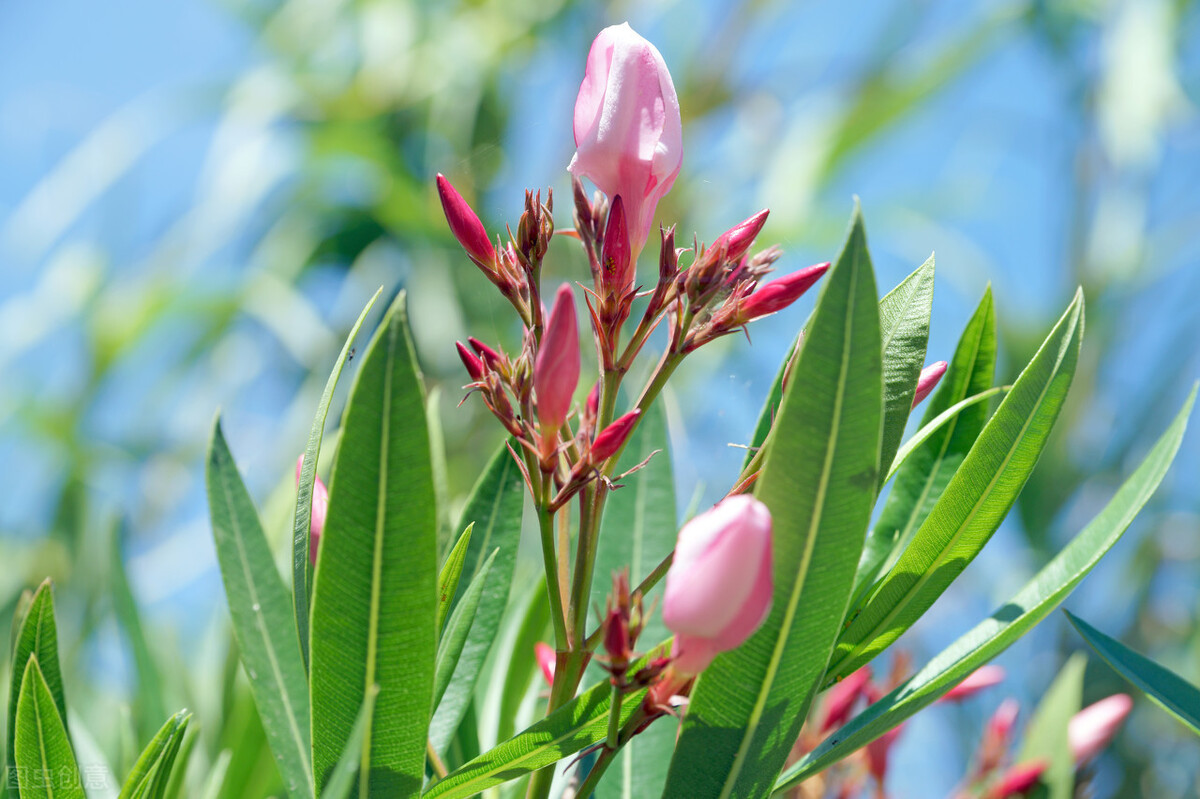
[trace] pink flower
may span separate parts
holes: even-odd
[[[737,495],[723,500],[710,510],[689,521],[679,532],[674,560],[667,574],[663,605],[663,622],[676,634],[673,647],[674,669],[682,674],[696,674],[703,670],[718,653],[736,648],[760,626],[769,612],[773,596],[771,517],[765,505],[748,495]]]
[[[937,385],[949,366],[946,361],[938,361],[922,369],[919,376],[912,404],[914,408],[927,397]]]
[[[736,263],[746,254],[764,225],[769,214],[769,209],[764,209],[730,229],[716,239],[710,249],[722,246],[726,247],[725,260]]]
[[[314,481],[310,521],[310,558],[312,565],[316,564],[319,542],[327,516],[329,497],[327,488],[318,476],[314,475]],[[298,487],[300,480],[304,457],[302,453],[298,458],[296,468],[296,482]]]
[[[550,646],[542,642],[537,642],[534,647],[535,657],[541,670],[547,685],[553,686],[556,663],[556,654],[554,649]]]
[[[641,414],[641,409],[635,409],[614,421],[598,434],[593,442],[588,456],[592,462],[597,463],[606,460],[613,455],[624,445]]]
[[[567,417],[580,374],[580,354],[577,322],[572,290],[569,285],[565,284],[558,289],[553,307],[548,316],[534,368],[534,386],[537,397],[537,411],[543,435],[549,437],[559,429]]]
[[[1036,785],[1047,767],[1047,763],[1041,759],[1032,762],[1011,767],[1004,774],[1001,779],[988,794],[989,799],[1007,799],[1025,794]]]
[[[830,263],[822,263],[802,269],[785,276],[766,283],[742,302],[739,317],[743,322],[748,321],[782,310],[797,300],[823,276],[829,267]]]
[[[1132,698],[1126,694],[1116,694],[1093,704],[1075,714],[1068,723],[1068,736],[1072,753],[1076,764],[1080,764],[1099,754],[1113,739],[1132,708]]]
[[[1006,673],[1002,666],[994,665],[986,665],[974,671],[943,696],[940,701],[961,701],[987,688],[992,687],[1000,683],[1005,679]]]
[[[490,276],[495,270],[495,252],[483,225],[471,207],[443,175],[439,173],[436,179],[437,187],[443,210],[452,233],[471,259]]]
[[[872,674],[870,666],[863,666],[836,684],[830,689],[825,708],[825,716],[821,726],[821,733],[827,732],[842,725],[849,719],[852,710],[859,697],[863,695],[863,690],[870,681]]]
[[[682,163],[682,124],[677,96],[667,66],[658,50],[624,23],[603,29],[591,46],[574,113],[574,135],[577,151],[568,168],[575,176],[588,177],[611,199],[621,196],[630,230],[631,248],[635,260],[651,232],[656,205],[672,186]]]

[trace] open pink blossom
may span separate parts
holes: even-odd
[[[1071,750],[1076,763],[1080,764],[1094,757],[1102,751],[1113,739],[1132,708],[1132,698],[1126,694],[1117,694],[1101,700],[1085,708],[1074,715],[1068,723],[1068,736]]]
[[[602,29],[591,47],[574,111],[574,136],[577,150],[568,168],[574,175],[588,178],[611,199],[621,196],[630,234],[631,249],[635,260],[652,230],[656,205],[671,188],[682,166],[682,126],[678,100],[671,76],[659,51],[625,23]]]
[[[679,532],[674,560],[667,574],[663,605],[663,623],[676,634],[673,650],[674,670],[686,674],[699,674],[718,653],[736,648],[761,625],[770,609],[773,593],[771,523],[770,513],[764,504],[747,494],[727,498],[708,511],[689,521]]]
[[[327,487],[318,476],[314,475],[314,481],[310,521],[310,558],[312,565],[316,564],[319,542],[326,521],[329,499]],[[298,458],[296,466],[296,482],[298,487],[300,480],[304,457],[302,453]]]

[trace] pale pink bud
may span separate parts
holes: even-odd
[[[961,701],[987,688],[992,687],[1000,683],[1005,679],[1006,673],[1002,666],[994,665],[985,665],[971,673],[958,684],[944,695],[940,700],[951,702]]]
[[[703,670],[716,654],[736,648],[760,626],[769,612],[773,596],[771,515],[765,505],[748,494],[725,498],[713,508],[689,521],[679,532],[673,563],[667,573],[663,604],[663,623],[676,634],[674,648],[674,669],[686,674],[694,674]]]
[[[988,794],[989,799],[1007,799],[1025,794],[1037,784],[1047,767],[1047,763],[1041,759],[1032,762],[1011,767],[1004,774],[1001,779],[991,790]]]
[[[764,225],[769,214],[769,209],[764,209],[753,216],[747,219],[725,232],[713,243],[712,249],[723,245],[726,249],[726,261],[737,262],[746,254]]]
[[[480,381],[483,377],[485,372],[483,362],[465,346],[460,342],[456,342],[456,349],[471,379],[475,381]]]
[[[938,361],[922,369],[919,376],[912,404],[914,408],[931,393],[947,370],[948,364],[944,361]]]
[[[641,414],[641,409],[636,409],[619,418],[610,424],[596,436],[589,452],[590,461],[596,463],[606,460],[614,454],[624,445]]]
[[[637,266],[633,263],[628,230],[626,222],[623,199],[619,195],[613,198],[603,239],[601,259],[600,286],[602,293],[619,297],[624,295],[632,286]]]
[[[821,732],[824,733],[841,726],[848,720],[855,704],[863,692],[864,688],[871,678],[872,674],[869,666],[863,666],[836,684],[830,689],[825,709],[825,716],[821,726]]]
[[[547,685],[553,686],[556,663],[556,654],[554,649],[550,646],[542,642],[537,642],[534,647],[536,659]]]
[[[1007,698],[999,705],[990,718],[985,729],[988,736],[992,736],[999,740],[1006,741],[1010,738],[1020,711],[1020,706],[1018,700],[1011,698]]]
[[[785,276],[771,281],[762,286],[743,301],[740,310],[740,317],[746,321],[754,319],[782,310],[797,300],[823,276],[829,267],[830,263],[822,263],[797,271]]]
[[[1113,739],[1132,708],[1132,698],[1126,694],[1117,694],[1099,701],[1078,712],[1068,723],[1068,736],[1071,750],[1076,764],[1080,764],[1099,754]]]
[[[444,213],[452,233],[469,256],[476,264],[490,273],[495,269],[495,252],[484,227],[479,218],[464,199],[443,175],[439,173],[436,179],[437,187]]]
[[[574,136],[577,150],[568,168],[575,176],[587,177],[610,198],[623,198],[633,253],[640,252],[651,231],[656,205],[672,186],[682,164],[682,124],[677,96],[667,67],[659,51],[625,23],[603,29],[592,44],[574,111]]]
[[[312,564],[316,564],[319,542],[325,523],[328,509],[329,497],[327,488],[318,476],[314,475],[310,521],[310,560]],[[304,457],[302,453],[298,458],[296,468],[296,482],[298,487],[300,480]]]
[[[537,396],[537,413],[545,435],[558,430],[567,417],[580,372],[580,355],[577,322],[572,290],[569,285],[565,284],[559,288],[545,326],[534,369],[534,385]]]

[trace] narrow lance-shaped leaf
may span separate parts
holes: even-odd
[[[466,587],[480,572],[484,563],[494,550],[498,550],[484,585],[479,607],[450,682],[429,725],[429,740],[438,753],[445,752],[475,694],[475,687],[496,637],[509,598],[520,538],[525,493],[522,475],[507,447],[502,443],[474,487],[458,523],[460,529],[472,523],[474,528],[455,602],[461,602]]]
[[[468,634],[476,617],[485,584],[497,552],[495,549],[480,571],[471,582],[451,616],[438,647],[436,658],[432,712],[444,694],[459,660]]]
[[[37,656],[28,659],[23,672],[16,710],[15,745],[15,768],[19,793],[23,799],[86,799],[79,772],[68,736],[54,697],[40,669]]]
[[[988,407],[981,405],[961,412],[914,451],[897,473],[879,519],[867,539],[856,577],[855,596],[871,586],[880,573],[889,570],[931,511],[977,438],[987,418]],[[989,286],[961,336],[947,371],[934,395],[929,400],[922,423],[922,428],[956,404],[989,389],[993,381],[996,351],[995,322],[991,291]]]
[[[825,668],[846,608],[877,484],[882,402],[880,327],[875,285],[860,214],[856,208],[847,243],[829,275],[793,375],[786,388],[756,493],[771,511],[774,531],[774,601],[764,625],[740,648],[718,657],[697,680],[668,778],[666,796],[759,797],[769,790],[792,748]]]
[[[1090,571],[1105,553],[1115,544],[1161,482],[1180,445],[1196,395],[1195,388],[1183,408],[1134,473],[1123,484],[1102,511],[1017,593],[1014,597],[940,653],[908,681],[866,709],[787,770],[775,784],[775,794],[788,790],[861,748],[941,697],[978,667],[990,661],[1049,614]]]
[[[183,723],[187,711],[181,710],[167,720],[143,750],[127,776],[118,799],[129,799],[145,785],[155,765],[161,758],[173,737]]]
[[[310,716],[305,673],[287,589],[279,575],[256,510],[227,445],[218,416],[214,422],[209,450],[207,477],[209,505],[216,549],[235,635],[249,682],[270,746],[290,796],[311,798],[315,791],[312,777],[309,730]]]
[[[357,717],[347,746],[333,771],[329,780],[321,794],[322,799],[347,799],[350,795],[360,765],[362,748],[378,689],[376,688],[367,692],[363,705]]]
[[[1071,656],[1041,699],[1025,731],[1016,763],[1028,763],[1038,760],[1045,761],[1046,769],[1039,780],[1046,789],[1043,799],[1071,799],[1074,793],[1075,771],[1068,735],[1068,723],[1082,707],[1083,681],[1086,659],[1080,652]]]
[[[293,521],[293,594],[294,616],[304,666],[307,670],[309,659],[309,643],[310,599],[312,587],[311,532],[312,497],[316,480],[316,472],[325,424],[332,398],[343,368],[350,356],[352,344],[367,316],[383,290],[381,286],[370,299],[349,332],[321,395],[305,449],[297,487],[297,499]]]
[[[143,629],[140,613],[126,574],[121,545],[122,535],[122,525],[116,524],[112,527],[110,573],[113,603],[116,616],[128,640],[137,673],[138,716],[142,719],[138,730],[147,735],[162,717],[166,715],[163,699],[162,684],[158,666]]]
[[[880,477],[882,482],[899,447],[912,406],[917,380],[925,361],[934,289],[934,259],[933,255],[880,301],[879,305],[882,346],[883,391],[884,415],[880,460]]]
[[[440,636],[446,617],[456,596],[463,567],[465,563],[469,544],[474,525],[473,521],[465,529],[449,553],[439,573],[438,586],[437,629]]]
[[[1194,733],[1200,736],[1200,689],[1161,665],[1132,650],[1069,612],[1064,611],[1070,621],[1089,646],[1107,662],[1112,668],[1145,693],[1153,701],[1189,728]]]
[[[365,736],[359,773],[359,795],[406,796],[417,794],[424,778],[425,747],[433,685],[436,638],[437,525],[422,385],[411,343],[402,294],[395,301],[368,346],[347,403],[340,443],[332,471],[329,507],[314,580],[310,649],[313,765],[317,785],[323,787],[347,746],[368,691],[380,687]]]
[[[25,676],[27,664],[36,657],[40,675],[54,699],[54,704],[66,729],[66,707],[61,672],[59,664],[52,582],[47,578],[38,588],[34,594],[25,613],[15,644],[10,676],[11,680],[8,709],[8,753],[7,762],[11,770],[15,763],[15,733],[18,700]],[[8,782],[13,782],[11,773]]]
[[[853,618],[841,637],[829,668],[829,680],[846,676],[883,650],[918,619],[985,545],[1008,512],[1035,465],[1065,399],[1077,362],[1083,330],[1083,297],[1080,291],[985,427],[908,548],[865,599],[861,612]]]

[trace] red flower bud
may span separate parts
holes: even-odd
[[[625,443],[641,414],[641,409],[635,409],[614,421],[598,434],[592,444],[589,455],[591,462],[596,463],[606,460],[617,452]]]
[[[603,295],[622,297],[632,286],[637,266],[632,261],[629,235],[622,198],[618,195],[614,197],[610,207],[602,246],[600,280],[599,292]]]
[[[623,671],[631,658],[629,620],[620,608],[613,608],[609,612],[606,624],[604,637],[605,649],[614,668],[618,668]]]
[[[847,721],[854,706],[859,697],[863,694],[863,690],[871,678],[871,670],[869,666],[863,666],[836,684],[830,689],[825,708],[825,717],[821,726],[822,733],[839,727]]]
[[[545,435],[558,430],[566,419],[579,378],[580,362],[578,330],[572,290],[565,283],[558,291],[546,324],[534,368],[534,386],[537,397],[537,413]]]
[[[730,229],[717,238],[710,249],[723,245],[726,251],[724,256],[728,262],[737,262],[746,254],[764,225],[769,213],[769,209],[764,209]]]
[[[767,283],[743,301],[740,311],[741,318],[748,321],[782,310],[800,298],[829,269],[830,263],[822,263],[795,272]]]
[[[939,361],[924,368],[919,376],[912,405],[914,408],[931,393],[947,370],[948,364],[944,361]]]
[[[494,350],[474,337],[469,337],[468,342],[471,347],[488,367],[494,370],[499,370],[503,360],[499,354]]]
[[[444,176],[439,173],[436,179],[437,187],[446,219],[453,234],[470,258],[487,272],[492,273],[495,269],[495,252],[483,224],[469,205]]]
[[[1035,786],[1046,769],[1047,763],[1041,760],[1037,760],[1032,762],[1015,766],[1007,770],[1002,778],[992,789],[988,794],[989,799],[1007,799],[1025,794]]]
[[[459,355],[471,379],[475,381],[481,380],[485,374],[483,362],[460,342],[456,342],[456,347]]]

